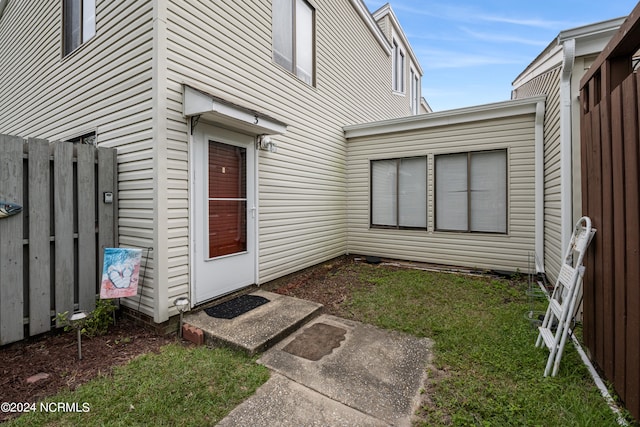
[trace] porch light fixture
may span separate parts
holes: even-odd
[[[179,333],[179,337],[182,338],[183,320],[183,314],[187,309],[189,305],[189,299],[186,297],[179,297],[174,300],[174,304],[176,308],[177,308],[180,314]]]
[[[268,151],[272,153],[276,153],[277,151],[277,144],[275,144],[272,140],[270,136],[266,135],[260,135],[257,139],[258,144],[257,144],[259,149]]]
[[[71,315],[69,319],[71,326],[76,329],[77,333],[78,358],[77,359],[82,360],[81,340],[81,332],[84,322],[84,320],[88,317],[87,313],[83,311],[79,311]]]

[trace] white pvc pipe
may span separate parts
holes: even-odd
[[[582,347],[573,333],[571,335],[574,346],[580,355],[583,362],[589,371],[596,385],[600,391],[603,397],[616,417],[617,417],[617,421],[620,426],[628,426],[627,422],[624,418],[620,410],[609,393],[607,388],[582,348]]]
[[[571,80],[574,66],[575,54],[575,39],[569,39],[563,42],[563,60],[560,87],[560,128],[561,194],[561,248],[567,248],[573,229],[573,203],[572,180],[572,117],[571,94]]]
[[[545,101],[539,101],[536,106],[535,127],[535,159],[534,163],[535,199],[535,263],[536,273],[545,273],[544,260],[544,125],[545,105]]]
[[[620,426],[628,427],[628,423],[624,418],[621,411],[611,396],[606,386],[591,362],[582,348],[582,347],[571,330],[571,334],[572,341],[582,360],[592,377],[596,386],[614,414],[617,418],[617,421]],[[550,297],[547,290],[541,282],[537,283],[547,298],[550,299]]]

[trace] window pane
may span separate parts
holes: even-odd
[[[209,240],[209,258],[232,254],[239,252],[243,252],[247,250],[246,220],[247,216],[247,201],[209,200],[208,204],[209,212],[208,220]]]
[[[274,58],[275,62],[281,65],[293,73],[293,0],[273,0],[272,22]]]
[[[246,148],[210,141],[209,144],[209,174],[208,181],[209,193],[208,198],[246,198]]]
[[[436,183],[436,229],[441,230],[454,230],[467,231],[468,227],[467,192],[467,154],[455,154],[453,155],[440,155],[435,157]]]
[[[69,53],[81,44],[81,5],[80,0],[64,0],[63,6],[64,8],[64,52],[65,54]]]
[[[426,157],[419,158],[408,158],[400,160],[399,177],[399,225],[407,227],[419,227],[426,228],[426,221],[427,197],[426,186],[427,180],[426,167]]]
[[[371,219],[372,225],[384,225],[397,226],[396,207],[396,173],[397,169],[395,160],[382,160],[371,162],[372,176],[372,206]]]
[[[400,91],[399,85],[400,67],[400,50],[397,42],[393,39],[393,57],[392,61],[393,61],[392,67],[393,91]]]
[[[415,114],[418,114],[419,110],[420,102],[420,79],[418,75],[416,74],[414,78],[415,82],[415,92],[414,96]]]
[[[506,215],[507,211],[506,202],[507,198],[506,185],[507,180],[506,171],[506,151],[499,151],[471,153],[470,182],[471,219],[470,226],[471,231],[506,233]]]
[[[312,85],[313,71],[313,9],[303,0],[296,0],[296,75],[308,84]]]
[[[246,222],[247,212],[246,189],[246,148],[220,143],[213,141],[209,141],[208,148],[208,204],[209,258],[245,251],[247,248],[246,244],[247,226]]]
[[[415,104],[415,82],[414,73],[413,69],[410,69],[410,105],[413,113],[415,114],[415,108],[414,110]]]
[[[398,87],[400,92],[404,92],[405,90],[404,84],[405,72],[405,57],[404,52],[400,51],[399,73],[400,73],[398,77],[399,77]]]
[[[86,42],[95,35],[96,24],[95,21],[95,0],[83,0],[82,17],[82,42]]]

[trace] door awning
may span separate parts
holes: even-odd
[[[188,117],[194,117],[198,116],[204,120],[219,124],[230,129],[253,135],[275,135],[282,134],[286,132],[287,125],[280,121],[264,114],[248,108],[242,107],[220,98],[193,88],[184,84],[183,114]]]

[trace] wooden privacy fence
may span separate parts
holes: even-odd
[[[639,76],[634,69],[634,58],[640,46],[640,3],[630,15],[582,80],[580,97],[582,106],[581,129],[583,214],[590,216],[598,232],[588,253],[587,268],[584,284],[584,341],[594,362],[598,365],[636,419],[640,419],[640,175],[640,118]]]
[[[102,248],[115,246],[116,227],[115,218],[116,150],[66,142],[51,143],[47,141],[0,135],[0,201],[15,203],[23,206],[22,213],[0,219],[0,345],[22,340],[26,337],[49,331],[55,324],[56,313],[94,310],[98,287]],[[104,193],[113,193],[113,203],[104,203]]]

